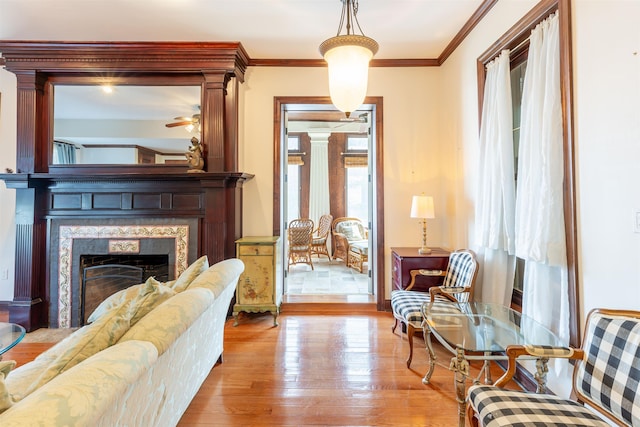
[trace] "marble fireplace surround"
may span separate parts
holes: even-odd
[[[171,219],[119,218],[105,220],[93,219],[53,220],[51,225],[50,258],[50,293],[49,323],[51,327],[66,328],[80,326],[81,282],[80,259],[81,255],[168,255],[169,271],[169,280],[178,277],[195,257],[197,253],[197,219]]]

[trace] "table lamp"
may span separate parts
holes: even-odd
[[[430,254],[432,250],[427,247],[427,233],[426,220],[435,218],[434,211],[433,198],[430,196],[425,196],[424,194],[419,196],[413,196],[411,210],[411,218],[417,218],[421,219],[422,227],[422,247],[417,251],[421,254]]]

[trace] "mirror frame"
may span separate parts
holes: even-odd
[[[53,83],[88,84],[108,81],[113,84],[178,85],[197,84],[201,86],[201,109],[202,121],[201,142],[204,147],[205,161],[205,172],[235,171],[238,167],[238,87],[243,80],[250,59],[239,42],[60,42],[38,41],[0,41],[0,64],[17,76],[17,173],[88,174],[130,173],[134,174],[165,173],[186,173],[186,166],[148,165],[51,165],[53,129]]]

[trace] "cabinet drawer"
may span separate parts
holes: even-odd
[[[273,255],[274,251],[273,245],[240,245],[238,251],[239,256],[245,255],[250,256],[269,256]]]

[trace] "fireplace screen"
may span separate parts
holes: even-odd
[[[87,319],[102,301],[120,290],[142,283],[148,278],[153,276],[160,281],[166,281],[168,277],[168,255],[137,255],[133,256],[127,255],[115,256],[111,255],[105,256],[84,255],[80,257],[81,278],[82,276],[81,292],[80,317],[82,325],[86,324]]]

